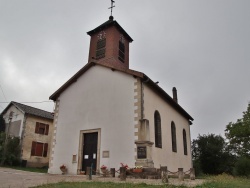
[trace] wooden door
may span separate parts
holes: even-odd
[[[82,171],[84,171],[86,172],[87,167],[91,167],[91,165],[93,170],[92,174],[95,174],[96,169],[97,157],[97,149],[98,137],[98,133],[96,132],[92,133],[85,133],[83,136],[83,150],[82,167]]]

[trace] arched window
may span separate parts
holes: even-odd
[[[161,120],[160,115],[158,111],[155,111],[154,115],[154,119],[155,133],[155,146],[159,148],[162,148],[162,140],[161,125]]]
[[[173,152],[177,152],[177,148],[176,135],[176,128],[174,123],[172,120],[171,125],[171,129],[172,143],[172,150]]]
[[[184,151],[184,155],[187,155],[187,145],[186,132],[184,128],[183,130],[183,143]]]

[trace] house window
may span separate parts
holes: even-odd
[[[172,143],[172,150],[173,152],[177,152],[177,148],[176,135],[176,127],[173,121],[171,123],[171,129]]]
[[[96,59],[100,59],[104,57],[105,57],[106,47],[105,49],[106,45],[106,38],[102,39],[100,39],[97,41],[96,54]]]
[[[31,152],[31,156],[36,156],[47,157],[48,147],[48,143],[42,143],[33,141],[32,144]]]
[[[184,155],[187,155],[187,145],[186,132],[184,128],[183,130],[183,143],[184,151]]]
[[[124,63],[125,57],[125,40],[123,36],[120,36],[119,45],[119,50],[118,59],[122,62]]]
[[[154,116],[155,133],[155,146],[159,148],[162,148],[162,140],[161,125],[161,120],[160,115],[158,111],[155,111]]]
[[[49,131],[49,124],[47,124],[36,122],[36,126],[35,131],[36,134],[47,135],[48,135]]]

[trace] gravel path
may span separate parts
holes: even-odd
[[[89,181],[87,176],[81,175],[55,175],[40,173],[29,172],[12,169],[8,168],[4,168],[0,167],[0,188],[26,188],[44,184],[62,182],[60,181],[69,182],[74,182]],[[189,180],[185,179],[185,181],[180,181],[177,179],[169,179],[169,184],[180,185],[185,185],[191,187],[201,184],[205,181],[203,180]],[[161,185],[162,183],[160,179],[159,180],[151,179],[137,179],[127,178],[126,182],[133,183],[143,183]],[[113,182],[122,183],[119,178],[113,178],[105,177],[107,178],[97,176],[93,176],[93,180],[90,181],[110,182]]]

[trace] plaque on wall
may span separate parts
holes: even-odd
[[[146,146],[138,146],[137,149],[137,158],[140,159],[145,159],[147,157],[146,152]]]
[[[105,158],[109,158],[109,151],[103,151],[102,157]]]

